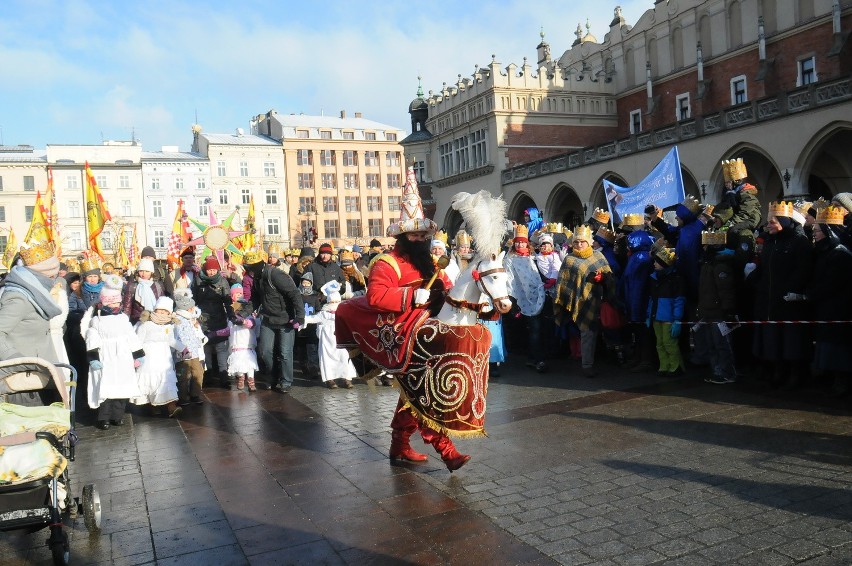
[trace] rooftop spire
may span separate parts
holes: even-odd
[[[418,77],[418,82],[417,97],[422,98],[424,94],[423,92],[422,85],[421,80],[422,82],[422,78],[419,74]]]

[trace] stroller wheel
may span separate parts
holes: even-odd
[[[93,484],[88,484],[83,487],[81,504],[85,526],[90,532],[94,532],[100,529],[101,521],[101,503],[98,491]]]
[[[59,566],[67,566],[70,562],[70,548],[68,542],[67,535],[58,527],[60,533],[58,537],[54,532],[49,541],[54,565]]]

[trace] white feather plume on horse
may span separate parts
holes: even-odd
[[[494,197],[486,190],[482,190],[474,194],[463,192],[457,193],[452,199],[452,208],[460,213],[465,222],[467,231],[473,239],[477,252],[485,256],[498,255],[501,250],[502,239],[506,232],[506,218],[507,204],[502,198]]]

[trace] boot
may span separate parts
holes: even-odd
[[[401,410],[402,401],[400,399],[398,406],[391,424],[392,432],[392,440],[389,455],[391,460],[397,460],[415,462],[423,462],[428,460],[427,456],[414,451],[409,442],[410,436],[417,430],[419,425],[414,417],[409,410]]]
[[[167,413],[169,418],[173,418],[177,416],[182,410],[181,406],[179,406],[177,402],[171,400],[166,406]]]
[[[252,376],[247,377],[248,389],[251,393],[256,391],[256,387],[255,378]]]
[[[440,433],[429,428],[421,427],[421,434],[425,442],[432,444],[435,449],[440,455],[447,468],[451,473],[460,468],[470,460],[470,456],[459,453],[451,440],[446,434]]]
[[[244,374],[238,374],[237,376],[236,385],[236,389],[241,391],[244,387],[246,378]]]

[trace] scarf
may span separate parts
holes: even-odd
[[[153,311],[156,303],[156,298],[152,289],[153,285],[153,280],[138,279],[137,282],[134,297],[135,301],[142,305],[144,310],[149,311]]]
[[[163,314],[152,310],[149,320],[158,325],[164,325],[169,324],[173,322],[173,316],[171,313],[167,314]]]
[[[62,313],[50,293],[56,280],[44,276],[23,266],[14,266],[4,281],[4,287],[7,291],[20,293],[27,299],[41,318],[48,320]]]
[[[217,272],[213,277],[207,276],[204,272],[200,272],[196,274],[200,279],[202,283],[209,285],[213,285],[217,283],[222,279],[221,272]]]
[[[120,304],[115,306],[104,305],[100,305],[99,313],[106,316],[117,315],[121,310]]]
[[[515,248],[511,253],[521,257],[529,257],[530,255],[530,251],[529,247],[521,249]]]
[[[82,287],[86,292],[91,293],[98,294],[99,296],[101,290],[104,285],[104,281],[99,281],[98,283],[93,285],[86,281],[84,281]]]
[[[589,258],[593,254],[594,250],[591,246],[589,246],[583,250],[573,249],[572,253],[576,257],[583,259]]]

